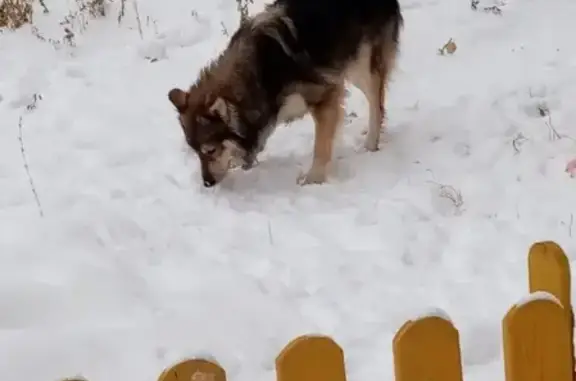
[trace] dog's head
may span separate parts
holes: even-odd
[[[242,146],[242,138],[238,132],[240,124],[236,107],[230,102],[220,97],[206,104],[205,100],[192,99],[190,92],[175,88],[169,92],[168,97],[179,113],[179,121],[183,130],[187,144],[192,148],[200,160],[202,177],[204,186],[211,187],[219,183],[226,175],[232,166],[243,164],[247,152]]]

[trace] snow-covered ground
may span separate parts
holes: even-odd
[[[400,61],[388,95],[389,134],[379,153],[365,153],[360,150],[367,118],[366,101],[352,88],[347,111],[356,114],[344,130],[335,172],[327,185],[300,187],[295,178],[309,164],[313,131],[310,118],[277,131],[254,171],[236,173],[218,189],[202,188],[196,159],[188,155],[166,91],[192,83],[199,68],[218,52],[239,22],[234,0],[139,0],[142,37],[130,1],[120,27],[114,13],[105,21],[90,21],[84,33],[74,28],[76,47],[55,47],[34,37],[29,27],[0,35],[0,380],[45,381],[81,373],[92,381],[154,381],[163,368],[185,357],[208,354],[218,359],[234,381],[272,381],[275,355],[295,336],[306,333],[330,334],[344,347],[350,380],[392,380],[391,340],[404,321],[436,306],[446,311],[460,330],[466,381],[504,380],[501,349],[501,319],[509,307],[527,293],[526,253],[533,241],[554,239],[574,258],[576,254],[576,183],[563,171],[567,161],[576,155],[576,47],[576,3],[569,0],[509,0],[500,16],[473,10],[466,0],[402,0],[405,23]],[[61,39],[64,33],[60,22],[70,5],[59,0],[48,15],[37,14],[35,23],[44,38]],[[18,126],[20,117],[25,153],[43,213],[41,218],[23,162]],[[459,47],[453,55],[438,55],[438,49],[451,37]],[[41,95],[30,110],[35,93]]]

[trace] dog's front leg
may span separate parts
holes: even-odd
[[[302,185],[315,183],[316,184],[324,183],[326,181],[328,169],[331,162],[335,137],[340,124],[344,116],[344,111],[342,106],[342,102],[344,91],[344,86],[342,85],[337,88],[329,92],[323,102],[316,106],[310,111],[315,123],[315,138],[313,156],[313,162],[310,168],[306,174],[299,177],[299,183]]]
[[[245,170],[249,170],[251,169],[259,163],[257,157],[257,153],[252,153],[254,154],[249,154],[244,158],[244,162],[242,166],[242,169]]]

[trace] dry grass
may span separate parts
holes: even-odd
[[[85,30],[88,24],[90,19],[100,18],[107,16],[106,0],[76,0],[76,9],[69,12],[60,23],[62,25],[70,29],[78,29],[81,31]],[[122,1],[123,4],[125,0]]]
[[[480,6],[480,0],[471,0],[471,9],[474,11],[481,11],[487,13],[491,13],[495,15],[502,15],[502,10],[501,8],[506,4],[502,1],[498,2],[498,4],[490,6]]]
[[[24,25],[32,22],[33,16],[32,0],[3,0],[0,4],[0,28],[17,29]]]
[[[451,185],[438,183],[438,182],[429,180],[428,182],[433,184],[437,187],[438,197],[440,198],[449,200],[453,206],[455,215],[462,215],[464,211],[464,200],[462,194],[460,190]]]
[[[126,2],[130,0],[75,0],[75,3],[65,16],[58,22],[62,29],[62,36],[59,38],[53,38],[45,36],[35,24],[33,19],[35,7],[44,14],[51,14],[50,2],[46,0],[0,0],[0,33],[5,29],[14,30],[28,24],[31,24],[31,33],[40,40],[51,44],[56,48],[66,45],[75,46],[75,40],[76,34],[84,32],[87,28],[91,20],[110,16],[110,6],[117,5],[118,12],[117,17],[119,25],[124,18],[126,9]],[[131,0],[137,13],[137,7],[136,0]],[[139,29],[141,32],[141,27],[139,15],[137,15]]]
[[[36,186],[33,179],[27,157],[27,152],[25,147],[23,134],[24,124],[24,119],[22,114],[19,119],[18,126],[18,140],[20,144],[20,149],[23,162],[23,167],[27,175],[30,187],[32,193],[37,206],[40,217],[44,217],[44,213],[37,190]],[[26,107],[26,112],[32,112],[38,107],[38,102],[42,100],[42,96],[39,94],[34,94],[30,103]]]
[[[249,4],[253,4],[253,0],[236,0],[237,4],[237,8],[240,15],[240,23],[242,23],[248,18],[249,14],[249,7],[248,9]]]
[[[457,50],[457,46],[455,42],[454,42],[452,38],[450,38],[442,47],[438,49],[438,54],[443,55],[449,54],[453,54]]]
[[[107,6],[112,3],[119,3],[120,9],[118,16],[119,23],[124,16],[126,0],[75,0],[76,6],[61,20],[60,24],[69,29],[76,29],[77,27],[84,31],[90,19],[100,18],[108,16]],[[45,0],[0,0],[0,28],[7,28],[13,30],[17,29],[27,24],[33,24],[33,15],[34,11],[33,7],[36,2],[44,14],[50,13],[49,3]]]
[[[68,13],[60,23],[62,25],[69,30],[80,28],[80,30],[85,30],[90,19],[99,18],[108,16],[108,4],[115,3],[119,5],[119,10],[116,16],[119,24],[122,22],[126,12],[126,4],[128,0],[76,0],[76,7]],[[50,13],[49,3],[45,0],[0,0],[0,29],[6,28],[12,30],[18,29],[24,25],[33,23],[34,10],[33,6],[36,2],[44,14]],[[236,0],[241,23],[245,21],[249,16],[249,5],[253,4],[253,0]],[[142,35],[142,24],[139,16],[137,0],[132,0],[134,10],[138,16],[138,26],[140,34]]]

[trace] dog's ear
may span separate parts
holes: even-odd
[[[230,113],[229,104],[227,101],[220,97],[218,97],[209,108],[209,112],[215,115],[218,115],[223,121],[228,122],[230,121],[230,117],[231,117]]]
[[[243,133],[240,125],[240,121],[238,117],[238,110],[237,106],[233,103],[220,97],[218,97],[209,108],[209,112],[221,118],[235,134],[244,137],[244,133]]]
[[[168,97],[171,102],[176,108],[180,113],[184,113],[187,107],[188,93],[178,88],[174,88],[168,92]]]

